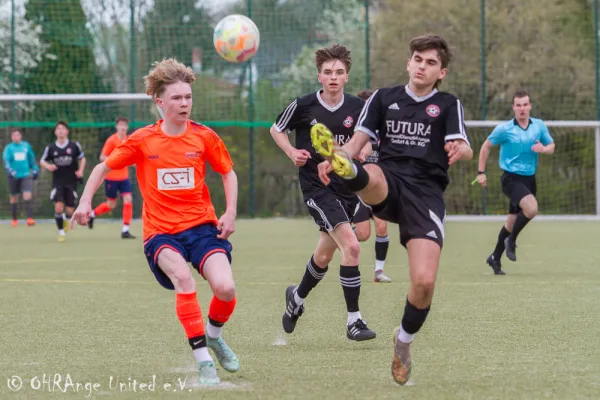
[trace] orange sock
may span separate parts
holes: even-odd
[[[123,218],[123,224],[126,225],[130,225],[132,218],[133,210],[132,203],[124,203],[123,206],[122,216]]]
[[[97,216],[104,214],[110,211],[110,207],[109,207],[108,203],[105,202],[100,204],[94,209],[94,215]]]
[[[200,306],[198,301],[196,292],[191,293],[177,293],[176,298],[176,313],[189,339],[195,338],[201,336],[203,337],[205,333],[205,329]]]
[[[211,324],[218,327],[222,327],[224,323],[228,321],[234,310],[236,303],[236,297],[232,300],[228,302],[219,299],[214,295],[209,308],[209,320]]]

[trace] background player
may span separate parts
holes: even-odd
[[[22,140],[22,134],[17,128],[11,132],[11,142],[3,149],[3,159],[6,171],[7,171],[10,194],[9,201],[11,205],[12,221],[12,227],[18,226],[18,204],[19,194],[22,194],[25,206],[28,226],[32,226],[36,223],[33,218],[32,199],[33,180],[37,179],[39,173],[39,169],[35,163],[35,155],[33,150],[28,142]]]
[[[494,271],[495,275],[505,275],[501,268],[501,256],[505,249],[507,257],[512,261],[516,261],[516,239],[524,227],[537,215],[538,205],[536,198],[536,180],[535,175],[538,163],[539,154],[554,154],[555,144],[546,126],[542,120],[530,117],[532,105],[528,93],[522,90],[517,90],[513,97],[513,109],[515,117],[511,120],[496,127],[481,147],[479,157],[478,181],[483,187],[487,187],[486,164],[492,146],[500,145],[499,167],[504,171],[501,180],[503,192],[510,200],[507,218],[499,234],[495,249],[486,261]]]
[[[143,227],[144,249],[150,268],[161,285],[176,292],[176,311],[198,364],[201,384],[214,385],[220,382],[214,362],[208,351],[212,349],[223,368],[234,373],[240,368],[238,359],[221,337],[221,330],[233,312],[236,302],[235,288],[230,264],[232,247],[227,238],[235,231],[238,185],[232,162],[224,143],[214,131],[189,119],[193,104],[191,84],[196,80],[191,69],[173,59],[168,59],[156,64],[145,78],[146,92],[151,95],[165,118],[135,132],[94,169],[88,180],[78,208],[72,220],[82,225],[88,224],[92,212],[91,203],[93,196],[110,170],[119,170],[136,163],[138,180],[143,200]],[[205,181],[206,163],[222,176],[226,201],[226,211],[218,220]],[[214,294],[210,304],[206,332],[200,306],[197,299],[196,282],[189,267],[188,262],[207,280]]]
[[[77,142],[73,142],[68,139],[69,132],[69,128],[66,122],[62,121],[58,121],[55,126],[54,132],[57,139],[56,142],[46,146],[40,161],[40,165],[52,173],[52,189],[50,197],[54,203],[55,219],[59,234],[59,241],[62,242],[66,239],[65,229],[68,225],[68,221],[63,218],[63,211],[69,219],[73,213],[77,197],[77,184],[83,177],[86,161],[81,145]]]
[[[375,263],[374,282],[388,283],[393,281],[383,273],[389,245],[389,239],[387,231],[387,222],[374,216],[370,207],[359,201],[359,207],[354,216],[353,221],[355,225],[355,232],[359,242],[363,242],[369,239],[371,231],[371,226],[370,221],[373,219],[376,234],[375,245]],[[372,145],[371,154],[365,157],[364,155],[359,158],[364,158],[364,163],[377,163],[379,156],[379,145],[377,143]],[[374,92],[369,89],[365,89],[356,94],[362,99],[367,100]]]
[[[122,214],[123,224],[121,236],[124,239],[133,239],[136,237],[129,232],[133,211],[131,185],[128,174],[128,168],[124,168],[119,170],[111,170],[106,177],[104,182],[105,188],[106,201],[98,205],[92,212],[88,226],[91,230],[93,228],[94,218],[110,211],[116,207],[118,193],[123,199],[123,209]],[[106,160],[113,150],[126,140],[128,129],[128,119],[124,117],[118,117],[116,120],[116,126],[117,132],[110,136],[106,141],[101,152],[100,159],[101,162]]]
[[[324,277],[334,253],[338,247],[341,252],[340,279],[347,307],[347,337],[351,340],[366,340],[375,338],[376,333],[368,328],[359,311],[359,301],[361,282],[360,272],[358,268],[360,246],[350,224],[358,202],[357,196],[342,185],[341,179],[334,177],[331,185],[326,187],[318,180],[317,165],[322,158],[315,152],[310,140],[310,129],[312,125],[322,122],[330,125],[338,141],[345,142],[352,136],[355,123],[364,104],[364,100],[344,93],[344,86],[348,79],[351,63],[350,51],[340,44],[317,50],[315,59],[319,81],[323,87],[318,91],[298,98],[291,102],[277,118],[270,131],[273,138],[278,145],[299,169],[299,178],[304,200],[312,217],[320,230],[319,240],[315,251],[308,261],[303,278],[298,286],[289,286],[286,291],[286,309],[282,318],[283,329],[288,333],[293,332],[298,319],[304,311],[304,301],[308,294]],[[287,133],[296,130],[296,148],[291,144]]]
[[[331,182],[329,174],[332,170],[341,177],[348,188],[358,193],[362,200],[371,206],[375,215],[390,222],[399,223],[401,244],[407,248],[411,283],[400,327],[394,333],[395,350],[392,365],[392,376],[397,383],[404,384],[409,380],[412,367],[410,347],[415,335],[421,328],[430,310],[444,235],[445,205],[443,195],[449,181],[447,169],[458,160],[470,160],[473,154],[466,134],[461,103],[454,95],[436,90],[446,73],[451,56],[448,44],[440,36],[419,36],[410,41],[410,55],[407,65],[409,80],[408,85],[379,89],[370,97],[361,113],[352,139],[342,147],[335,143],[330,131],[322,125],[313,126],[313,145],[328,159],[319,165],[319,177],[325,185]],[[380,140],[379,163],[364,166],[351,160],[369,140]]]

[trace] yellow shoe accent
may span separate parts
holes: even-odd
[[[69,221],[65,219],[63,221],[63,228],[66,233],[69,229]]]
[[[59,235],[58,240],[58,242],[65,242],[66,240],[66,236],[62,235]]]
[[[324,124],[318,123],[311,127],[311,141],[313,146],[317,152],[330,162],[333,172],[337,175],[343,178],[352,178],[356,176],[356,172],[351,159],[348,155],[335,140],[334,135]]]

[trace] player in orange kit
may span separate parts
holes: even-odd
[[[122,214],[123,224],[121,236],[124,239],[136,239],[129,231],[133,213],[132,196],[132,191],[128,173],[128,168],[126,167],[118,170],[111,170],[107,175],[105,179],[105,188],[106,202],[101,203],[93,210],[88,223],[88,228],[93,229],[94,221],[95,217],[102,215],[112,210],[116,207],[118,194],[122,195],[123,207]],[[117,132],[110,136],[106,141],[101,152],[100,161],[105,161],[115,148],[127,139],[128,121],[126,117],[117,117],[116,122]]]
[[[221,383],[208,347],[213,351],[222,367],[231,373],[239,369],[239,360],[221,337],[222,326],[229,320],[236,304],[236,295],[230,262],[232,246],[228,239],[235,229],[238,184],[232,161],[223,142],[214,131],[189,119],[192,107],[192,84],[195,80],[194,71],[173,59],[166,59],[157,63],[145,78],[146,91],[154,100],[164,118],[135,132],[92,171],[71,222],[86,226],[92,213],[91,200],[110,170],[121,169],[133,164],[137,166],[137,179],[144,202],[142,214],[144,249],[150,268],[161,285],[176,292],[176,312],[187,336],[199,369],[200,384],[213,385]],[[222,177],[226,199],[226,212],[218,219],[205,180],[207,162]],[[210,304],[206,332],[196,292],[196,282],[188,265],[188,261],[208,282],[214,295]]]

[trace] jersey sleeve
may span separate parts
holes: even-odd
[[[36,171],[38,170],[38,168],[35,162],[35,155],[31,145],[28,144],[28,150],[27,154],[28,162],[30,169]]]
[[[12,155],[11,149],[9,145],[6,145],[3,151],[3,159],[6,171],[10,173],[12,169],[11,163]]]
[[[82,148],[79,142],[75,142],[75,144],[77,148],[78,153],[77,155],[77,159],[80,160],[83,158],[84,158],[84,153]]]
[[[357,124],[354,131],[362,131],[369,135],[375,144],[378,140],[379,131],[384,113],[382,109],[382,104],[380,91],[378,89],[371,95],[364,105],[359,115]]]
[[[52,157],[50,153],[50,147],[49,145],[45,147],[44,151],[41,156],[40,161],[41,162],[43,161],[48,162],[52,161]]]
[[[100,153],[106,157],[107,157],[110,155],[115,148],[115,141],[112,140],[112,136],[111,138],[107,139]]]
[[[110,154],[104,162],[112,170],[116,170],[125,168],[136,163],[137,162],[141,151],[140,146],[140,141],[135,138],[134,134],[111,152]]]
[[[214,131],[209,131],[205,136],[205,158],[209,163],[214,171],[221,174],[228,174],[233,168],[233,163],[229,153],[224,143],[218,135]]]
[[[541,128],[541,137],[540,141],[544,146],[554,142],[553,138],[552,138],[546,125],[542,123]]]
[[[487,139],[488,140],[494,145],[498,145],[502,143],[506,140],[506,130],[503,125],[497,125]]]
[[[449,105],[446,115],[445,126],[446,130],[445,141],[460,140],[464,140],[470,147],[470,143],[468,138],[464,121],[464,112],[463,107],[459,99],[454,99],[456,100]]]
[[[290,132],[295,129],[297,124],[302,118],[302,107],[298,105],[298,99],[295,99],[279,114],[273,126],[275,127],[277,131],[282,133],[286,132]]]

